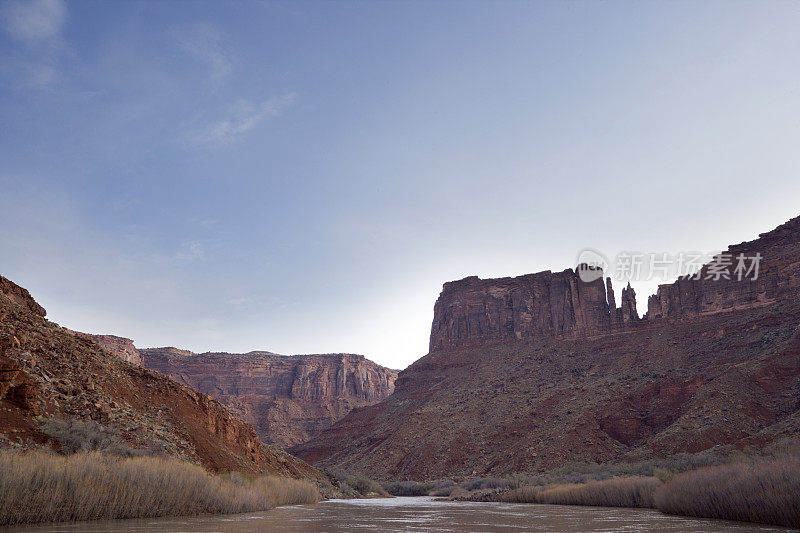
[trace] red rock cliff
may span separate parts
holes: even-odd
[[[691,317],[701,315],[757,307],[773,303],[780,299],[796,297],[800,288],[800,217],[796,217],[769,232],[761,234],[757,240],[729,246],[725,254],[728,259],[720,259],[719,263],[730,262],[727,278],[723,276],[719,277],[709,273],[710,265],[704,266],[698,279],[681,278],[674,283],[661,285],[657,293],[648,299],[648,309],[646,317],[650,319]],[[759,253],[761,257],[757,277],[750,275],[739,280],[735,274],[737,258],[741,254],[750,259]],[[745,265],[748,269],[752,263],[746,260]]]
[[[435,305],[429,350],[478,345],[497,340],[587,336],[630,328],[641,322],[637,313],[635,293],[629,285],[622,290],[620,307],[616,308],[614,291],[609,278],[603,283],[602,277],[586,284],[571,268],[559,273],[548,271],[516,277],[484,280],[474,276],[445,284]],[[719,278],[710,272],[711,265],[705,265],[696,279],[682,278],[671,284],[661,285],[657,293],[649,298],[645,322],[652,324],[655,320],[683,318],[768,305],[780,299],[796,296],[800,287],[800,216],[752,241],[730,246],[719,261],[727,273]],[[749,269],[755,256],[760,256],[757,276],[752,272],[738,279],[735,270],[741,253],[745,259],[745,267]]]
[[[378,365],[359,355],[341,354],[285,356],[267,352],[252,352],[245,354],[213,353],[197,354],[173,348],[140,349],[144,366],[165,374],[194,389],[213,396],[255,427],[264,442],[284,447],[304,442],[354,409],[376,403],[393,393],[396,372]]]
[[[262,445],[252,427],[234,416],[215,399],[188,388],[161,374],[126,363],[102,349],[97,343],[44,319],[44,311],[25,290],[4,278],[0,278],[0,431],[0,446],[26,447],[52,444],[51,439],[41,432],[36,417],[93,420],[119,436],[131,447],[158,450],[163,453],[195,461],[214,471],[235,471],[321,479],[321,474],[303,462],[275,448]]]
[[[757,281],[680,281],[663,287],[652,301],[647,319],[637,319],[633,289],[623,289],[620,309],[614,306],[613,288],[599,279],[585,285],[570,270],[491,280],[472,278],[446,284],[436,305],[431,337],[431,352],[400,373],[394,393],[381,403],[354,411],[312,439],[290,450],[313,463],[383,479],[433,480],[451,476],[496,475],[552,469],[573,461],[600,463],[650,459],[685,453],[728,454],[737,449],[794,450],[800,440],[800,219],[794,219],[756,240],[731,247],[730,252],[764,255]]]
[[[475,276],[458,281],[446,283],[435,305],[430,342],[430,350],[477,344],[491,341],[511,339],[527,339],[543,336],[568,336],[597,333],[608,330],[612,325],[612,317],[617,317],[617,310],[612,307],[614,298],[610,280],[605,283],[602,278],[586,283],[571,269],[556,273],[548,271],[516,277],[483,280]],[[606,294],[610,288],[610,299]]]

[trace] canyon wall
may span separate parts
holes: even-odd
[[[305,463],[276,448],[263,445],[252,427],[234,416],[217,401],[156,372],[128,363],[108,353],[92,340],[46,320],[44,311],[24,289],[3,278],[0,282],[0,431],[0,446],[21,449],[40,446],[58,448],[58,443],[44,433],[41,426],[42,419],[62,419],[98,424],[132,448],[188,459],[216,472],[232,471],[321,479],[322,474]],[[129,343],[113,341],[113,346],[129,349]]]
[[[730,261],[728,269],[730,275],[717,277],[712,270],[714,262],[703,267],[698,278],[684,277],[674,283],[661,285],[656,294],[649,297],[646,319],[682,318],[768,305],[782,299],[797,297],[800,290],[800,217],[796,217],[769,232],[760,234],[758,239],[730,246],[716,261],[720,266]],[[746,259],[745,265],[749,270],[753,263],[747,259],[759,255],[758,275],[753,279],[753,274],[740,278],[735,272],[740,254]]]
[[[550,336],[597,333],[609,329],[612,315],[607,299],[607,287],[601,276],[590,283],[584,283],[572,269],[556,273],[548,271],[516,277],[483,280],[475,276],[458,281],[446,283],[435,305],[430,342],[430,351],[497,340],[528,339],[544,335]]]
[[[284,447],[301,443],[343,417],[352,410],[379,402],[393,393],[396,372],[376,364],[359,355],[333,354],[284,356],[268,352],[252,352],[244,354],[214,353],[197,354],[172,348],[139,349],[145,367],[161,372],[194,389],[215,397],[240,417],[254,426],[264,442]]]
[[[638,318],[634,289],[625,286],[618,298],[610,282],[601,278],[585,284],[572,270],[486,280],[473,277],[445,284],[434,310],[429,353],[399,374],[394,394],[382,402],[352,412],[310,440],[290,450],[314,464],[387,479],[433,480],[451,476],[496,475],[546,470],[577,461],[596,463],[645,460],[686,453],[729,454],[741,449],[775,451],[800,447],[800,218],[795,218],[753,241],[728,247],[728,254],[762,255],[758,279],[708,280],[712,265],[704,267],[699,280],[683,279],[662,286],[650,300],[646,316]]]
[[[556,273],[547,271],[510,278],[482,279],[474,276],[445,284],[435,306],[429,347],[430,351],[514,339],[530,339],[543,336],[556,337],[572,337],[589,336],[643,326],[637,313],[635,293],[629,285],[622,290],[620,308],[616,308],[614,291],[610,277],[585,283],[575,271],[569,269]],[[761,306],[798,294],[800,287],[800,216],[752,241],[730,246],[718,261],[726,274],[718,276],[711,271],[714,265],[705,265],[695,280],[685,276],[671,284],[660,285],[657,293],[649,298],[644,322],[667,318],[686,318],[700,315]],[[756,254],[760,256],[757,274],[744,272],[740,280],[735,271],[740,253],[745,257],[745,267],[749,269]]]
[[[346,354],[331,354],[286,356],[264,351],[256,351],[243,354],[219,353],[197,353],[172,347],[137,349],[131,339],[110,335],[98,335],[73,332],[78,337],[93,341],[106,351],[128,362],[163,374],[192,389],[214,397],[240,418],[254,426],[263,442],[281,447],[288,447],[304,442],[354,409],[379,402],[393,393],[397,372],[378,365],[360,355]]]

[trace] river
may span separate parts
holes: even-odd
[[[509,531],[556,532],[599,532],[620,531],[643,532],[678,532],[699,533],[720,532],[789,531],[783,528],[719,521],[667,516],[652,510],[546,505],[436,501],[428,497],[359,500],[330,500],[314,505],[282,507],[267,512],[236,515],[124,520],[12,528],[10,532],[51,533],[137,533],[146,532],[169,533],[195,533],[326,532],[372,531],[376,533],[396,531],[478,532]]]

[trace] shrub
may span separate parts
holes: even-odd
[[[583,484],[571,484],[553,485],[541,487],[524,487],[504,493],[499,494],[496,499],[500,501],[520,503],[531,503],[550,504],[650,508],[654,506],[653,499],[655,491],[662,483],[657,479],[650,477],[628,477],[599,481],[594,481]]]
[[[240,476],[212,476],[200,467],[174,459],[151,457],[124,458],[94,453],[60,456],[39,452],[17,453],[0,450],[0,526],[27,523],[194,515],[208,513],[235,513],[265,510],[278,505],[316,502],[320,498],[316,488],[308,482],[282,478],[258,478],[248,481]]]
[[[453,492],[460,487],[454,481],[450,480],[445,480],[443,481],[435,482],[429,493],[431,496],[442,497],[448,497],[452,496]]]
[[[655,495],[655,506],[664,513],[679,515],[753,522],[800,528],[800,459],[778,459],[750,464],[737,463],[705,468],[675,476],[671,481],[660,488]]]
[[[480,478],[478,479],[472,480],[462,483],[461,487],[468,491],[483,489],[512,489],[520,487],[518,480],[510,478]]]
[[[427,496],[429,493],[432,487],[430,483],[421,483],[413,481],[403,481],[399,482],[387,482],[382,484],[383,489],[391,495],[398,496]]]
[[[606,464],[586,463],[577,462],[569,463],[545,475],[546,480],[544,484],[551,483],[584,483],[594,480],[602,480],[623,477],[663,477],[667,472],[678,473],[693,470],[706,466],[710,466],[722,464],[731,460],[731,458],[711,455],[678,454],[660,459],[643,461],[631,463]],[[544,483],[523,481],[523,485],[538,485]]]
[[[147,454],[145,452],[134,449],[123,442],[119,435],[95,422],[90,420],[52,418],[44,420],[41,424],[41,431],[60,444],[62,453],[69,454],[80,452],[99,451],[104,453],[126,457],[130,457]]]
[[[350,477],[346,479],[346,484],[353,488],[357,493],[363,496],[370,496],[374,495],[385,496],[390,496],[390,494],[385,491],[382,486],[373,480],[361,477]]]
[[[336,469],[328,471],[324,471],[325,474],[339,485],[339,490],[344,496],[353,497],[358,497],[377,496],[387,497],[391,495],[377,482],[367,478],[360,476],[351,475],[340,469]]]

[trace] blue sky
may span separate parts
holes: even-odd
[[[606,252],[712,250],[753,237],[800,213],[800,3],[794,2],[160,2],[68,2],[39,0],[0,2],[0,273],[28,288],[58,323],[74,329],[131,336],[139,347],[173,345],[198,351],[266,349],[283,353],[355,352],[400,369],[426,353],[433,305],[443,282],[471,275],[494,277],[571,267],[580,248],[590,246]],[[657,282],[635,283],[641,311]]]

